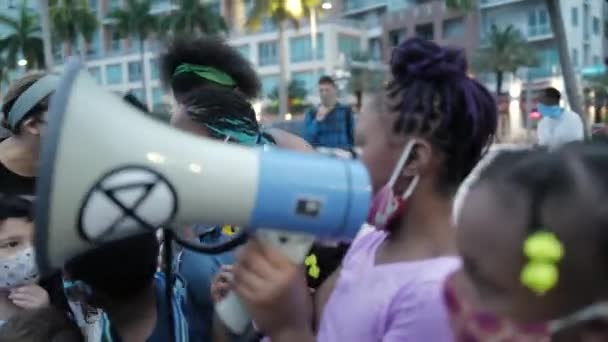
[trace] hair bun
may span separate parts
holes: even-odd
[[[404,41],[393,49],[390,63],[393,76],[396,80],[403,82],[408,82],[412,80],[442,81],[460,79],[467,77],[466,73],[467,67],[467,62],[463,50],[454,48],[442,48],[433,42],[419,38],[412,38]]]

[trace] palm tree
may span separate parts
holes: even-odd
[[[216,34],[227,31],[227,26],[223,17],[213,11],[210,4],[202,2],[198,0],[177,0],[178,10],[163,18],[160,32],[164,33],[183,34],[183,33],[190,34]]]
[[[575,74],[574,67],[571,61],[565,30],[564,23],[559,0],[545,0],[549,17],[555,40],[557,45],[560,62],[561,70],[563,76],[565,89],[569,102],[570,106],[574,112],[578,113],[585,124],[585,128],[588,127],[586,118],[582,104],[580,88]],[[585,129],[585,135],[588,135],[587,129]]]
[[[486,44],[477,53],[473,61],[473,65],[476,70],[480,72],[494,72],[496,80],[496,92],[497,96],[502,95],[502,86],[505,73],[516,73],[517,69],[525,66],[530,67],[537,63],[537,59],[535,54],[522,34],[511,25],[502,30],[493,25],[490,30]]]
[[[29,9],[26,0],[21,3],[19,15],[16,19],[6,15],[0,14],[0,24],[7,25],[11,32],[6,36],[0,40],[0,49],[6,52],[7,56],[7,63],[10,68],[15,68],[19,59],[24,58],[27,62],[26,69],[44,68],[43,42],[39,35],[41,30],[38,21],[38,16]]]
[[[44,58],[46,67],[50,70],[54,64],[53,59],[52,47],[51,34],[51,28],[49,10],[49,0],[38,0],[38,7],[41,25],[43,44]]]
[[[86,49],[85,45],[91,42],[99,24],[96,15],[91,11],[87,0],[59,0],[59,2],[50,8],[50,16],[55,32],[55,36],[62,42],[70,44],[73,50],[76,48],[79,37],[82,37],[85,43],[79,51],[82,59],[86,59]]]
[[[123,8],[112,11],[108,17],[115,19],[116,30],[122,38],[135,37],[139,43],[140,59],[142,75],[142,84],[144,92],[144,101],[149,107],[147,83],[145,72],[145,41],[151,34],[157,31],[158,25],[158,18],[149,12],[153,2],[150,0],[126,0]]]
[[[278,28],[279,35],[278,48],[278,53],[280,73],[279,90],[279,113],[284,115],[288,112],[287,65],[286,57],[284,52],[286,41],[285,31],[287,27],[287,23],[290,22],[297,28],[299,27],[299,21],[306,13],[307,9],[313,6],[318,6],[319,0],[256,0],[250,15],[247,20],[246,26],[251,29],[259,29],[266,18],[270,19]]]

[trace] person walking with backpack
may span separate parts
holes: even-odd
[[[321,102],[319,106],[312,108],[306,112],[305,119],[304,138],[315,147],[339,148],[341,149],[350,150],[354,147],[353,128],[353,114],[350,107],[340,104],[337,100],[337,89],[335,81],[330,76],[324,76],[319,79],[318,83]]]

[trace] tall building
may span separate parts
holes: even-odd
[[[133,38],[122,39],[114,28],[112,19],[108,17],[109,13],[122,5],[122,0],[88,0],[90,8],[96,15],[99,21],[100,25],[91,42],[86,46],[84,56],[89,71],[98,82],[110,90],[120,94],[130,91],[151,108],[158,110],[164,109],[168,102],[160,84],[159,78],[158,53],[160,49],[160,43],[153,36],[144,43],[143,65],[138,42]],[[84,44],[80,39],[74,47],[59,41],[53,41],[53,52],[55,62],[60,66],[64,61],[67,55],[84,55],[80,52]],[[154,0],[151,12],[159,15],[166,14],[178,8],[169,0]],[[147,90],[143,89],[143,78],[147,79]],[[219,0],[215,1],[219,6]]]
[[[483,36],[488,33],[492,25],[502,28],[512,25],[524,35],[537,53],[540,60],[539,67],[530,69],[530,77],[533,82],[548,86],[554,78],[559,78],[560,74],[559,59],[555,37],[551,28],[549,18],[544,0],[481,0],[482,19],[480,28]],[[604,16],[605,0],[561,0],[561,7],[571,59],[575,67],[579,71],[586,67],[597,65],[602,62],[604,37]]]
[[[387,11],[383,23],[383,39],[386,61],[390,56],[390,50],[403,39],[416,36],[435,41],[440,44],[463,48],[469,56],[478,45],[479,40],[477,15],[451,10],[446,7],[445,0],[389,0],[386,5]]]
[[[511,101],[503,103],[500,108],[508,107],[509,135],[523,135],[532,125],[527,113],[535,107],[534,100],[536,90],[551,86],[561,90],[565,100],[563,104],[568,105],[561,71],[556,39],[551,26],[545,0],[481,0],[481,20],[480,27],[482,42],[494,24],[501,30],[511,25],[520,31],[531,45],[531,50],[535,52],[539,60],[538,67],[520,69],[516,75],[506,75],[504,87],[510,93]],[[580,82],[584,86],[583,74],[596,69],[598,65],[603,64],[605,35],[604,28],[606,18],[603,14],[606,6],[605,0],[560,0],[561,7],[570,57]],[[494,89],[494,74],[483,77],[490,89]]]

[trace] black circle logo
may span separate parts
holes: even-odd
[[[79,229],[84,238],[92,242],[100,242],[111,240],[115,237],[129,235],[134,232],[146,229],[151,231],[172,221],[177,211],[177,195],[173,186],[163,175],[149,168],[140,166],[128,166],[115,169],[103,176],[94,185],[84,198],[79,217]]]

